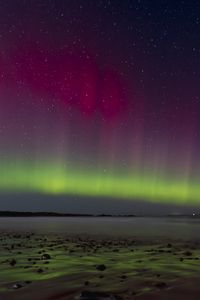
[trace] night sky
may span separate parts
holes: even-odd
[[[141,0],[61,0],[57,1],[17,0],[0,0],[0,209],[60,210],[81,212],[100,211],[134,212],[134,207],[140,207],[138,211],[147,212],[151,207],[156,207],[156,211],[187,211],[200,204],[200,6],[200,1],[161,0],[157,1]]]

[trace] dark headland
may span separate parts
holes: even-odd
[[[196,218],[194,219],[200,218],[200,213],[186,214],[177,214],[157,215],[152,215],[124,214],[104,214],[106,213],[99,214],[69,213],[54,212],[34,211],[0,211],[0,217],[115,217],[113,218],[120,217],[128,218],[133,217],[152,217],[157,218],[155,217],[180,218]]]
[[[0,217],[134,217],[136,216],[132,214],[126,215],[122,215],[104,214],[89,214],[71,213],[67,213],[49,212],[36,212],[18,211],[0,211]]]

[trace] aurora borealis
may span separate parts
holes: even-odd
[[[199,206],[200,201],[200,141],[200,45],[199,41],[200,23],[200,6],[198,1],[135,1],[131,0],[73,1],[31,1],[1,1],[0,22],[0,193],[8,193],[58,195],[92,197],[109,197],[115,199],[123,199]]]
[[[96,196],[132,199],[148,199],[152,201],[175,201],[178,203],[184,203],[189,199],[194,203],[198,204],[200,189],[199,190],[198,182],[190,184],[182,179],[178,181],[172,179],[170,180],[159,178],[150,174],[146,176],[141,177],[137,175],[133,176],[117,176],[116,174],[110,175],[92,173],[87,175],[83,169],[80,173],[76,171],[57,168],[51,165],[45,169],[43,164],[34,170],[32,167],[25,167],[23,163],[19,163],[19,167],[12,168],[4,172],[8,173],[6,178],[1,178],[1,189],[6,191],[7,190],[23,192],[37,192],[47,194],[66,194],[86,196]]]

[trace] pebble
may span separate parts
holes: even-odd
[[[96,268],[96,269],[100,271],[104,271],[106,268],[107,267],[103,264],[99,264],[101,265],[97,265]]]

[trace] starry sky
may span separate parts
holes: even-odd
[[[200,204],[200,48],[200,1],[140,0],[44,0],[1,0],[0,19],[0,209],[48,209],[48,200],[53,210],[77,211],[114,211],[125,212],[136,207],[145,212],[153,207],[160,211],[180,210],[189,211]]]

